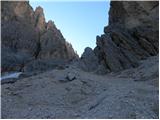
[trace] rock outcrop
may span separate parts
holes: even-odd
[[[100,36],[97,36],[97,40],[96,43],[97,45],[94,51],[99,61],[99,64],[105,66],[107,71],[116,72],[125,69],[138,66],[138,61],[144,59],[145,59],[150,56],[154,56],[158,54],[159,42],[159,27],[158,29],[159,23],[159,2],[157,1],[120,1],[111,1],[111,7],[109,13],[109,24],[108,26],[104,28],[104,34]],[[89,66],[85,66],[89,69]]]
[[[82,54],[81,59],[79,64],[83,70],[88,71],[92,71],[96,69],[99,64],[98,63],[98,59],[94,52],[91,48],[87,47],[86,49],[85,47],[85,52]]]
[[[50,21],[46,23],[45,18],[42,7],[37,7],[35,11],[34,12],[32,8],[27,1],[12,2],[10,1],[3,1],[1,2],[2,6],[2,17],[1,21],[2,35],[2,72],[15,70],[18,71],[22,71],[22,70],[26,64],[31,63],[31,62],[36,60],[41,61],[45,59],[45,60],[56,59],[54,58],[59,59],[70,60],[78,57],[78,56],[74,51],[71,45],[72,44],[68,44],[63,36],[60,31],[56,28],[55,24],[51,21]]]
[[[34,12],[35,26],[37,31],[39,31],[41,35],[43,32],[45,32],[46,28],[46,24],[44,15],[43,8],[42,9],[39,5]]]

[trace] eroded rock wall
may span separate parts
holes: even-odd
[[[78,56],[74,51],[71,44],[68,44],[63,36],[60,31],[56,27],[53,21],[50,21],[46,22],[43,10],[40,6],[36,8],[35,12],[30,5],[28,1],[17,1],[19,2],[13,1],[2,1],[1,3],[2,7],[1,12],[2,10],[2,17],[1,21],[2,35],[2,72],[16,70],[21,71],[25,65],[33,61],[34,60],[39,59],[43,60],[58,59],[70,60],[78,57]]]
[[[132,67],[134,67],[138,66],[138,61],[142,59],[145,59],[150,56],[154,56],[158,54],[159,53],[158,48],[159,50],[159,2],[157,1],[111,1],[110,5],[109,18],[109,25],[104,28],[104,32],[101,36],[97,36],[97,40],[96,43],[97,45],[94,51],[99,61],[99,64],[104,66],[107,71],[114,72],[115,72]],[[92,71],[96,71],[95,69]]]

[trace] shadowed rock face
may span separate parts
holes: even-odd
[[[2,33],[2,72],[13,70],[16,70],[21,71],[26,64],[32,62],[32,60],[41,59],[41,60],[45,59],[63,59],[68,60],[73,59],[78,57],[76,53],[74,51],[71,45],[66,42],[63,36],[60,31],[56,27],[52,21],[50,21],[46,23],[44,15],[43,10],[41,7],[37,7],[35,11],[34,12],[32,8],[27,1],[12,2],[10,1],[2,1],[2,17],[1,21]]]
[[[99,64],[104,66],[110,71],[118,71],[132,67],[136,67],[138,65],[138,61],[142,59],[146,59],[147,57],[157,55],[159,51],[158,52],[159,45],[158,47],[159,39],[159,27],[158,29],[159,23],[159,16],[158,12],[159,8],[159,4],[158,1],[125,1],[111,1],[111,7],[109,13],[109,24],[108,26],[104,28],[104,32],[101,36],[97,36],[97,40],[96,43],[97,45],[94,51],[99,61]],[[85,66],[88,67],[90,66]]]
[[[80,62],[81,68],[86,71],[92,71],[96,69],[98,65],[98,60],[95,54],[91,48],[87,47],[86,49],[85,47],[85,52],[82,54]]]

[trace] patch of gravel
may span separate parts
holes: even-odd
[[[143,118],[147,119],[152,118],[158,118],[159,109],[158,106],[159,91],[158,87],[153,84],[154,79],[158,79],[157,76],[151,76],[154,74],[148,74],[148,70],[150,70],[140,66],[140,67],[119,73],[120,74],[97,75],[90,73],[82,71],[74,66],[70,66],[69,68],[62,70],[55,70],[47,72],[34,76],[18,80],[17,82],[10,84],[2,84],[2,118],[41,118],[76,118],[96,118],[100,119],[107,118]],[[137,75],[138,70],[142,71],[143,73],[148,79],[137,82],[133,76]],[[144,61],[142,65],[146,65],[144,64],[155,66],[159,63],[151,59],[148,61]],[[73,80],[67,80],[66,77],[72,72],[71,78],[77,78]],[[64,79],[67,81],[63,82],[59,79]],[[131,74],[131,76],[127,76],[129,71]],[[143,78],[138,76],[140,80]]]

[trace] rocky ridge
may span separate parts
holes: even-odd
[[[46,22],[43,10],[39,5],[34,12],[28,1],[15,2],[15,1],[12,2],[2,1],[2,17],[1,21],[2,33],[2,42],[1,40],[2,46],[2,72],[9,71],[23,71],[23,68],[29,64],[29,65],[34,62],[31,61],[41,61],[43,62],[49,60],[59,60],[59,59],[67,61],[73,59],[78,58],[78,56],[73,49],[71,44],[68,43],[63,36],[60,31],[56,27],[53,21],[50,21]]]
[[[98,62],[100,67],[97,67],[97,69],[92,69],[93,68],[92,64],[91,66],[80,66],[85,70],[91,69],[93,70],[91,71],[97,72],[102,71],[99,73],[107,72],[105,73],[112,72],[117,72],[126,69],[139,66],[138,65],[138,61],[144,59],[145,59],[150,56],[154,56],[158,54],[159,52],[159,39],[159,27],[158,29],[159,23],[159,14],[158,16],[159,8],[159,2],[157,1],[120,1],[122,2],[116,1],[111,1],[111,7],[109,13],[109,24],[108,26],[104,28],[104,32],[101,36],[97,36],[96,46],[91,54],[92,57],[94,53],[98,60]],[[81,61],[85,61],[84,64],[87,61],[93,63],[93,61],[92,61],[87,58],[84,60],[83,55],[81,59]],[[88,54],[87,51],[85,51],[84,54]]]

